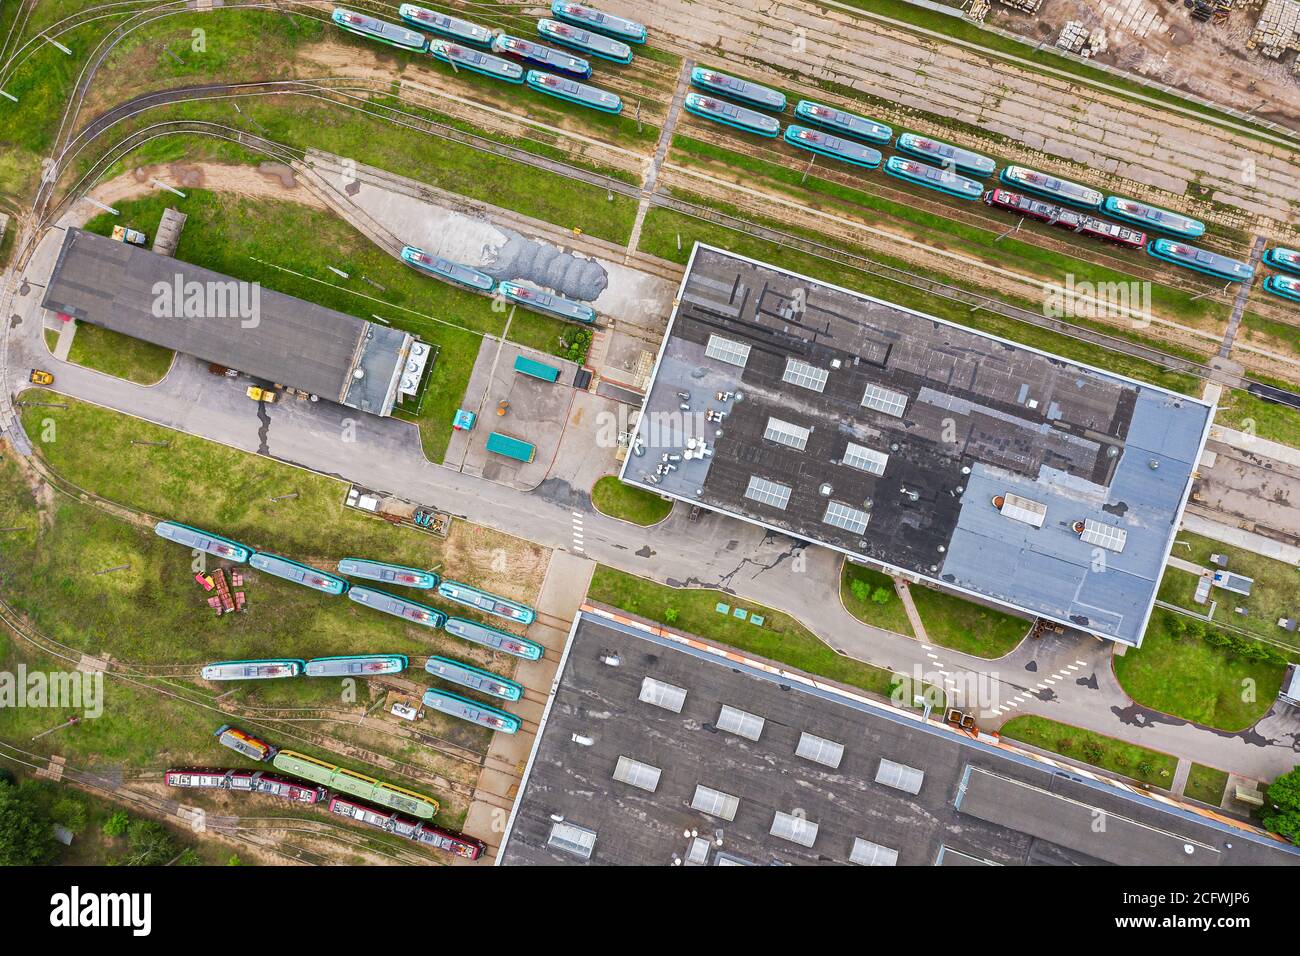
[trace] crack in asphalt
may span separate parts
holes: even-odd
[[[708,581],[693,577],[681,581],[668,577],[667,582],[670,587],[689,587],[715,589],[730,594],[736,593],[731,584],[732,580],[749,565],[758,568],[753,577],[756,578],[764,572],[773,570],[787,560],[796,556],[808,546],[802,542],[793,541],[786,550],[776,555],[770,563],[765,564],[753,558],[745,558],[731,570],[721,575],[717,581]],[[785,536],[768,533],[763,540],[764,544],[770,539]]]
[[[263,401],[256,402],[259,423],[258,438],[259,443],[258,454],[274,458],[269,449],[269,439],[270,419],[269,410]]]

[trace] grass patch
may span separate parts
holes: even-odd
[[[998,733],[1004,738],[1019,741],[1049,752],[1166,789],[1171,785],[1177,762],[1175,756],[1145,748],[1087,730],[1034,715],[1020,715],[1005,722]]]
[[[1242,550],[1187,531],[1179,531],[1172,555],[1209,568],[1211,554],[1226,554],[1230,571],[1255,579],[1251,594],[1248,598],[1217,588],[1211,590],[1211,600],[1217,601],[1216,620],[1267,639],[1300,647],[1300,637],[1277,626],[1277,620],[1300,612],[1300,570],[1285,563]],[[1203,615],[1210,606],[1197,604],[1192,600],[1199,577],[1178,568],[1167,567],[1157,596],[1161,600]],[[1234,607],[1246,607],[1247,615],[1234,614]]]
[[[892,671],[839,655],[790,615],[747,602],[742,604],[751,614],[757,610],[766,620],[761,627],[715,610],[719,603],[734,605],[735,597],[716,590],[673,588],[601,565],[595,571],[588,597],[663,624],[731,647],[888,698],[897,680]]]
[[[1217,424],[1256,435],[1261,438],[1300,448],[1300,413],[1283,405],[1267,401],[1240,390],[1227,390],[1223,394],[1215,420]]]
[[[898,598],[892,578],[882,572],[845,560],[842,565],[841,576],[841,598],[847,610],[855,617],[864,623],[907,636],[915,636],[902,601]]]
[[[1230,775],[1224,771],[1193,762],[1183,792],[1184,797],[1217,807],[1221,804]]]
[[[1278,695],[1286,667],[1284,662],[1252,660],[1231,648],[1215,646],[1199,635],[1179,632],[1178,614],[1158,607],[1153,613],[1142,646],[1114,659],[1115,673],[1126,693],[1140,704],[1202,725],[1233,732],[1247,729],[1265,715]]]
[[[673,507],[672,503],[653,493],[624,484],[615,475],[601,477],[593,487],[591,493],[592,502],[598,510],[607,515],[644,526],[653,525],[667,517]]]
[[[1031,625],[1027,620],[977,604],[959,597],[923,586],[912,586],[911,593],[928,636],[934,643],[965,653],[984,658],[997,658],[1011,652],[1025,637]]]
[[[162,380],[171,366],[175,353],[159,346],[110,330],[87,324],[78,324],[67,359],[76,364],[143,385],[152,385]]]
[[[326,25],[305,17],[286,18],[278,12],[218,8],[211,14],[177,11],[126,35],[104,62],[91,91],[90,116],[100,112],[103,104],[116,104],[149,90],[214,79],[226,82],[284,76],[298,46],[322,38]],[[38,42],[4,86],[19,102],[4,101],[0,111],[0,194],[24,198],[34,191],[69,94],[86,54],[129,14],[100,9],[96,19],[58,36],[58,40],[75,52],[69,57],[48,43]],[[95,0],[45,0],[33,14],[24,31],[23,42],[64,17],[96,4]],[[202,28],[204,39],[200,50],[192,31]]]
[[[250,98],[241,105],[242,117],[249,129],[274,141],[302,149],[318,149],[401,175],[469,199],[509,209],[566,229],[577,228],[584,233],[622,245],[627,243],[636,214],[637,199],[617,194],[608,197],[606,189],[563,176],[513,158],[505,157],[416,128],[424,119],[458,129],[466,124],[389,96],[372,96],[368,102],[375,108],[390,106],[411,114],[398,125],[331,102],[290,95]],[[122,131],[165,120],[199,120],[230,123],[230,104],[194,101],[153,109],[124,126]],[[514,142],[507,137],[488,137],[495,141],[622,180],[635,179],[632,175],[571,159],[567,151],[543,144]],[[177,145],[162,145],[156,151],[146,148],[126,158],[131,165],[176,157]]]

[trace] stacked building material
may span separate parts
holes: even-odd
[[[1043,0],[1000,0],[1004,5],[1025,12],[1036,13],[1039,9]]]
[[[1300,50],[1300,2],[1296,0],[1266,0],[1253,32],[1247,44],[1250,49],[1257,49],[1261,55],[1276,59],[1288,50]]]
[[[1089,35],[1087,28],[1079,21],[1068,21],[1063,28],[1056,44],[1058,48],[1075,53],[1079,53],[1087,42]]]
[[[214,576],[217,588],[217,595],[220,602],[221,609],[221,613],[229,612],[235,610],[235,603],[229,588],[224,571],[218,569]]]

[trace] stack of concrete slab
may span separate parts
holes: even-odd
[[[1000,0],[1005,5],[1025,12],[1036,13],[1039,9],[1043,0]]]
[[[1065,24],[1056,43],[1057,47],[1069,52],[1078,53],[1082,50],[1088,38],[1088,31],[1080,21],[1070,21]]]
[[[1300,50],[1300,2],[1296,0],[1266,0],[1255,27],[1247,45],[1267,57],[1276,59],[1289,49]]]

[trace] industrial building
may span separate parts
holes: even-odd
[[[407,333],[370,322],[135,246],[79,229],[67,230],[42,306],[64,316],[101,327],[353,408],[380,416],[390,415],[401,394],[415,394],[430,350]]]
[[[1300,852],[1271,836],[1002,745],[992,737],[977,737],[798,674],[634,621],[602,608],[588,607],[576,619],[499,852],[499,865],[1034,865],[1300,865]]]
[[[1135,646],[1139,645],[1210,425],[1213,408],[1196,399],[1115,375],[712,247],[696,245],[687,267],[621,477],[626,482],[843,552],[858,561],[998,606]]]

